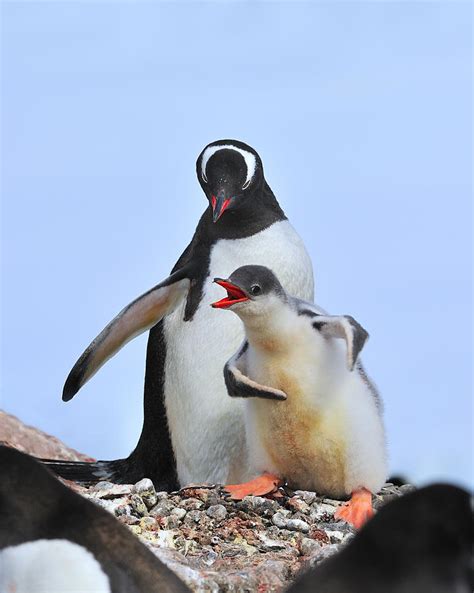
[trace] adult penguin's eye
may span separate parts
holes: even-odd
[[[261,287],[258,285],[256,284],[252,286],[250,291],[252,295],[257,295],[261,293]]]

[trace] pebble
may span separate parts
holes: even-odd
[[[221,504],[216,504],[218,505],[213,505],[208,508],[206,512],[207,515],[211,518],[216,520],[217,521],[222,521],[226,518],[227,514],[227,511],[225,507]]]
[[[284,530],[287,526],[288,520],[281,512],[278,512],[273,515],[272,520],[273,524],[279,528]]]
[[[147,516],[143,517],[139,520],[140,527],[143,529],[156,529],[158,526],[156,521],[153,517]]]
[[[146,506],[141,497],[137,494],[132,494],[130,498],[130,504],[133,510],[139,515],[144,516],[148,514],[148,510]]]
[[[133,486],[133,491],[141,497],[143,501],[146,505],[148,509],[152,508],[157,502],[157,497],[155,489],[152,481],[148,478],[144,478]]]
[[[286,549],[286,544],[280,540],[272,539],[264,533],[257,533],[258,537],[262,542],[263,546],[260,547],[266,551],[270,551],[282,549]]]
[[[162,499],[150,510],[150,515],[155,516],[160,515],[158,516],[164,517],[169,516],[174,509],[175,509],[175,505],[171,501],[167,499]]]
[[[190,510],[192,511],[188,511],[184,520],[185,524],[190,525],[194,524],[199,523],[202,516],[202,511],[196,510]]]
[[[208,549],[204,550],[203,548],[202,552],[208,551],[207,552],[206,556],[202,559],[202,562],[208,566],[212,566],[218,558],[219,556],[215,551],[211,549]]]
[[[288,505],[296,511],[303,514],[308,514],[310,511],[310,507],[305,501],[300,498],[296,496],[294,496],[288,500]]]
[[[373,501],[373,507],[375,510],[379,510],[381,508],[386,504],[398,498],[399,496],[400,495],[394,493],[392,494],[387,494],[383,496],[376,496]]]
[[[313,522],[326,521],[332,519],[335,511],[335,507],[326,503],[321,503],[312,506],[310,513],[310,518]]]
[[[110,482],[103,481],[97,483],[89,490],[88,495],[93,498],[106,499],[111,499],[125,496],[130,494],[132,490],[132,486],[128,484],[114,484]]]
[[[182,501],[180,506],[186,510],[187,511],[193,510],[197,510],[201,509],[204,505],[205,504],[201,501],[195,498],[187,498]]]
[[[177,516],[172,513],[171,514],[167,516],[160,519],[160,524],[164,529],[171,530],[176,529],[180,526],[182,522]]]
[[[314,492],[298,490],[293,494],[298,497],[302,499],[303,501],[309,505],[310,505],[314,502],[318,495]]]
[[[246,496],[243,500],[237,503],[237,507],[245,511],[251,511],[256,513],[262,516],[269,517],[274,513],[283,510],[277,501],[257,496]]]
[[[337,530],[326,530],[326,534],[329,536],[331,544],[338,544],[342,543],[345,538],[347,534],[346,534],[341,531]]]
[[[184,519],[184,518],[186,515],[186,510],[182,508],[179,507],[175,507],[171,512],[171,514],[175,516],[180,520]]]
[[[301,553],[305,556],[312,555],[319,552],[322,548],[321,544],[317,541],[308,537],[304,537],[301,541],[300,546]]]
[[[124,515],[120,517],[120,522],[121,522],[128,525],[137,525],[140,523],[140,519],[137,517],[133,515]]]
[[[289,519],[286,524],[286,528],[293,531],[297,531],[305,533],[309,532],[310,527],[308,523],[305,521],[298,519]]]
[[[134,485],[120,485],[102,482],[80,493],[110,511],[149,548],[197,592],[202,593],[265,591],[284,591],[299,568],[317,564],[342,549],[354,536],[354,531],[349,524],[334,521],[334,513],[341,502],[307,491],[290,491],[291,497],[274,499],[250,495],[237,503],[224,498],[221,487],[209,488],[197,485],[175,493],[156,492],[150,479],[142,479]],[[398,487],[387,484],[374,499],[374,508],[414,489],[409,485]]]

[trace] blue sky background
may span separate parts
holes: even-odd
[[[218,138],[238,138],[253,145],[263,157],[267,180],[310,251],[316,274],[318,303],[335,313],[353,314],[372,334],[362,358],[384,397],[392,472],[402,473],[420,484],[440,477],[472,485],[472,402],[471,165],[472,159],[471,4],[455,3],[239,3],[23,3],[2,3],[2,408],[63,439],[66,443],[99,458],[125,457],[137,442],[141,427],[146,335],[135,340],[103,368],[70,404],[60,401],[63,382],[82,349],[125,304],[166,276],[186,244],[206,203],[194,174],[195,159],[204,145]]]

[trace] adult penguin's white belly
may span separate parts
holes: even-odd
[[[220,288],[213,283],[214,277],[227,277],[239,266],[250,264],[264,265],[275,271],[287,293],[306,300],[313,301],[313,275],[311,262],[302,241],[288,221],[277,222],[255,235],[240,239],[227,239],[216,242],[210,252],[209,273],[203,288],[203,297],[192,320],[184,322],[184,304],[164,319],[164,333],[166,344],[166,355],[164,393],[168,420],[180,484],[197,483],[228,483],[247,479],[249,471],[246,452],[243,401],[228,396],[223,377],[223,366],[236,350],[244,337],[243,325],[237,317],[226,312],[213,310],[210,305],[220,297]]]

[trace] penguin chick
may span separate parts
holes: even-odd
[[[225,365],[224,374],[228,394],[232,397],[246,398],[246,429],[250,460],[255,472],[266,472],[249,483],[227,487],[233,498],[239,499],[248,494],[263,494],[273,490],[283,478],[291,485],[303,489],[312,490],[334,497],[351,497],[350,502],[339,508],[336,517],[359,527],[373,514],[371,496],[381,488],[387,475],[385,442],[380,400],[376,391],[357,359],[368,336],[367,332],[350,316],[330,316],[314,305],[288,295],[272,271],[264,266],[251,265],[238,268],[227,280],[216,278],[215,282],[227,290],[227,297],[212,304],[214,308],[229,309],[239,316],[244,325],[246,338],[238,351]]]

